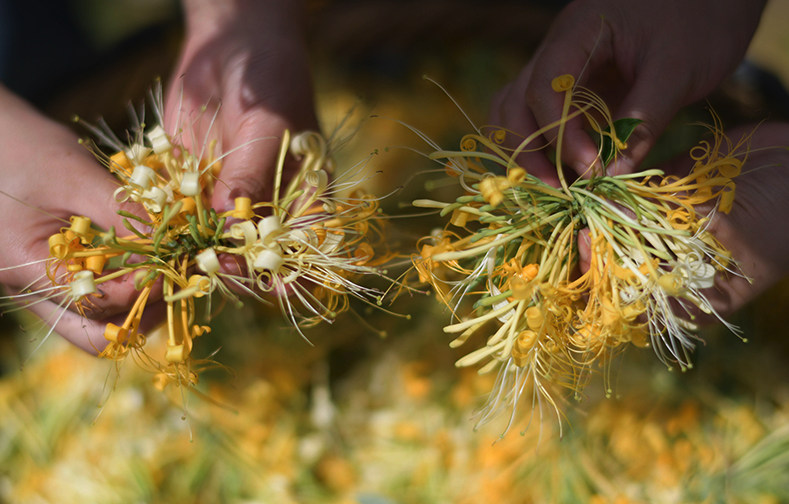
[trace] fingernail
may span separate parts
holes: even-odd
[[[606,171],[607,175],[612,176],[630,173],[632,173],[635,171],[635,167],[633,161],[627,157],[623,155],[617,156],[616,161],[607,167]]]
[[[247,192],[242,189],[232,189],[223,207],[225,212],[232,211],[236,209],[236,198],[241,198],[243,197],[250,198],[250,196]]]
[[[573,165],[574,171],[582,178],[586,179],[591,178],[592,175],[599,175],[602,171],[602,166],[599,161],[595,160],[594,162],[586,163],[582,162],[578,162]]]

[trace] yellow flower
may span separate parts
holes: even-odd
[[[99,355],[120,364],[129,356],[154,374],[161,389],[171,382],[193,390],[200,371],[214,362],[193,360],[194,340],[210,332],[210,328],[197,322],[196,299],[205,302],[207,314],[213,314],[212,303],[217,294],[234,305],[240,305],[239,291],[265,304],[278,304],[284,316],[303,336],[302,327],[333,319],[349,306],[348,297],[355,297],[377,307],[384,293],[355,283],[356,278],[363,275],[385,276],[379,267],[393,256],[386,248],[377,199],[361,191],[361,184],[370,178],[364,162],[330,180],[329,175],[335,168],[330,146],[318,132],[304,132],[292,137],[286,130],[281,140],[272,201],[256,201],[237,197],[233,210],[219,213],[210,207],[211,195],[221,173],[223,154],[217,152],[217,141],[187,147],[184,141],[192,133],[178,129],[167,131],[162,124],[145,125],[132,109],[133,130],[127,133],[128,145],[120,141],[102,120],[97,127],[83,122],[84,126],[115,152],[107,156],[89,141],[85,144],[120,181],[115,200],[138,205],[140,215],[118,210],[128,234],[119,229],[96,230],[87,216],[73,216],[69,226],[49,238],[50,257],[47,261],[47,278],[52,285],[11,297],[15,301],[37,298],[50,299],[66,293],[58,309],[63,310],[74,304],[82,314],[89,309],[98,284],[130,274],[140,292],[122,325],[107,324],[103,333],[108,344]],[[153,285],[161,281],[167,310],[167,349],[162,356],[148,355],[145,336],[138,331]],[[288,152],[300,161],[300,167],[288,184],[283,184],[284,163]],[[153,115],[159,122],[163,116],[161,87],[152,92]],[[237,262],[239,272],[223,269],[221,257]],[[257,212],[270,214],[262,218]]]
[[[470,337],[485,330],[490,332],[483,344],[455,363],[460,367],[481,365],[480,374],[498,370],[497,385],[479,416],[481,423],[508,407],[514,412],[520,397],[529,390],[555,406],[551,396],[552,386],[567,387],[580,396],[594,366],[601,365],[608,390],[611,361],[626,345],[651,346],[666,364],[690,367],[689,354],[695,343],[694,323],[688,314],[695,310],[717,315],[703,291],[714,286],[717,271],[739,272],[729,252],[706,231],[711,217],[697,213],[696,206],[718,199],[718,211],[730,211],[737,177],[747,157],[749,135],[732,144],[722,133],[717,116],[713,114],[712,138],[690,151],[696,165],[686,177],[665,177],[657,170],[618,176],[595,175],[567,183],[560,157],[566,122],[582,115],[601,139],[598,161],[607,162],[628,146],[604,102],[590,90],[577,86],[572,75],[555,78],[552,89],[565,95],[561,118],[524,138],[516,149],[504,150],[501,145],[508,132],[492,126],[489,136],[479,129],[463,138],[458,151],[436,149],[427,156],[445,165],[468,167],[458,179],[462,195],[450,203],[417,199],[415,206],[438,209],[458,231],[445,230],[442,241],[419,241],[419,254],[413,260],[422,282],[431,282],[456,319],[443,330],[457,335],[451,346],[467,345]],[[553,189],[531,175],[514,161],[521,152],[537,150],[531,144],[548,132],[556,138],[556,167],[562,190]],[[588,227],[591,239],[589,271],[578,276],[577,232]],[[464,298],[476,298],[471,311],[465,308]],[[505,169],[506,177],[492,172],[492,165]],[[613,150],[603,160],[603,141]]]

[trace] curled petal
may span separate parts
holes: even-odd
[[[94,273],[88,270],[86,271],[80,271],[74,275],[74,278],[70,284],[70,293],[73,298],[78,299],[86,295],[97,292],[94,280]]]
[[[195,259],[198,267],[200,270],[210,275],[220,271],[220,264],[216,253],[213,248],[208,248],[197,255]]]

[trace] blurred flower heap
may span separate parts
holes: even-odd
[[[561,154],[565,123],[581,116],[599,140],[598,162],[604,166],[613,163],[639,121],[631,119],[613,121],[606,105],[593,92],[576,85],[568,74],[552,81],[553,90],[566,96],[561,119],[523,139],[515,150],[503,147],[508,131],[486,127],[463,137],[459,151],[441,150],[436,144],[430,158],[442,163],[447,173],[459,181],[464,194],[451,203],[428,200],[414,201],[418,207],[439,209],[450,221],[446,227],[421,240],[413,260],[422,282],[431,282],[440,300],[448,306],[456,320],[443,331],[457,336],[450,346],[458,347],[474,336],[485,336],[488,341],[456,362],[458,367],[481,365],[480,374],[498,370],[496,385],[478,419],[481,424],[510,407],[514,416],[517,404],[523,400],[540,409],[547,405],[561,415],[551,392],[557,385],[573,391],[577,399],[599,365],[610,394],[610,362],[629,343],[653,347],[664,364],[690,368],[689,352],[694,346],[697,314],[719,316],[705,294],[720,273],[739,274],[736,261],[707,228],[716,212],[729,213],[734,196],[735,181],[747,156],[749,136],[734,143],[724,136],[715,115],[710,138],[690,151],[696,165],[685,177],[666,176],[659,170],[610,177],[593,171],[568,185],[562,169]],[[549,131],[555,136],[555,163],[561,187],[548,186],[516,163],[519,153],[535,150],[534,141]],[[589,233],[589,270],[580,271],[578,242],[579,233]],[[463,300],[475,299],[470,313]]]
[[[284,316],[303,335],[301,329],[323,321],[330,322],[348,307],[348,295],[374,304],[380,300],[381,291],[360,286],[352,280],[358,275],[382,275],[377,266],[387,259],[387,253],[376,255],[384,241],[377,221],[378,200],[357,188],[365,179],[365,162],[330,180],[334,164],[323,136],[309,131],[292,137],[286,130],[282,138],[272,201],[254,202],[249,198],[236,198],[234,210],[219,213],[209,205],[215,184],[219,183],[223,157],[216,154],[216,141],[200,142],[180,129],[169,135],[163,126],[161,89],[150,95],[157,124],[147,129],[143,112],[132,111],[133,127],[125,146],[101,120],[98,126],[84,125],[115,153],[110,156],[89,145],[98,158],[120,180],[115,200],[139,205],[139,212],[118,211],[126,229],[96,230],[87,216],[72,216],[69,226],[49,238],[50,252],[46,276],[48,286],[35,285],[10,300],[23,303],[29,300],[63,297],[58,309],[64,310],[73,305],[83,315],[88,313],[103,281],[130,275],[140,293],[122,325],[107,324],[103,334],[108,344],[94,342],[100,356],[120,362],[131,355],[138,364],[154,373],[157,387],[163,389],[171,383],[189,387],[197,383],[199,370],[216,364],[210,359],[192,358],[195,340],[211,330],[197,321],[210,319],[214,294],[235,305],[241,305],[240,292],[266,304],[278,304]],[[161,288],[167,311],[167,348],[161,359],[146,352],[146,338],[140,331],[140,322],[152,292]],[[288,153],[300,161],[300,167],[288,181],[282,176]],[[206,297],[206,318],[197,314],[196,299]]]

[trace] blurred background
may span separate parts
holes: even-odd
[[[54,338],[30,359],[33,320],[28,316],[0,316],[0,502],[62,503],[213,502],[263,503],[312,502],[375,504],[415,503],[536,502],[789,502],[789,330],[784,318],[789,301],[789,287],[784,281],[733,317],[750,341],[744,343],[720,326],[706,329],[691,372],[668,372],[650,350],[629,349],[616,364],[615,397],[607,400],[596,382],[581,403],[568,397],[560,420],[544,409],[542,418],[523,407],[508,434],[501,440],[507,417],[474,431],[474,410],[482,405],[495,377],[453,367],[464,349],[451,350],[442,328],[450,318],[430,296],[402,296],[389,308],[411,320],[356,305],[333,325],[307,330],[312,347],[285,325],[279,313],[251,303],[242,310],[226,309],[215,322],[204,351],[220,350],[216,358],[232,370],[204,373],[199,388],[220,406],[170,390],[163,394],[151,386],[151,377],[128,362],[119,370]],[[428,150],[408,128],[373,115],[395,118],[420,129],[442,146],[453,147],[470,126],[453,102],[423,74],[443,85],[477,125],[484,124],[491,95],[514,77],[528,60],[560,6],[552,2],[372,1],[311,2],[309,27],[319,119],[329,133],[353,111],[347,131],[358,131],[337,155],[340,167],[353,165],[377,150],[371,165],[382,172],[366,188],[379,196],[401,188],[382,203],[387,214],[404,216],[391,222],[392,245],[408,257],[416,240],[441,223],[433,216],[414,217],[409,202],[419,196],[440,199],[446,190],[427,160],[408,149]],[[64,124],[76,113],[89,120],[102,116],[120,133],[127,126],[126,103],[142,101],[157,76],[167,79],[177,57],[182,31],[178,2],[166,0],[97,0],[8,2],[0,0],[1,81]],[[744,65],[708,100],[728,125],[789,118],[789,99],[783,86],[789,82],[789,0],[771,1]],[[698,140],[703,131],[688,124],[708,117],[704,102],[682,111],[653,153],[652,164],[684,152]]]

